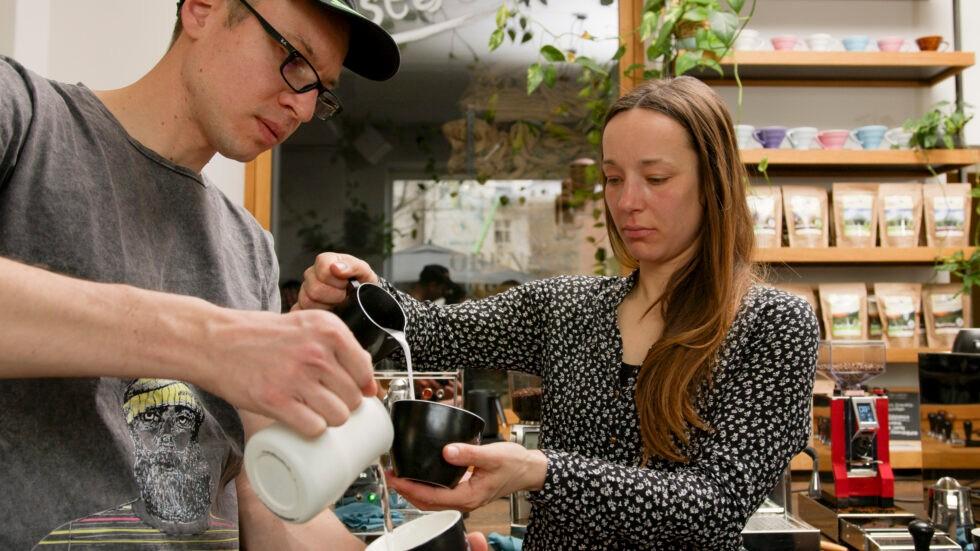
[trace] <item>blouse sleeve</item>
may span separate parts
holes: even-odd
[[[394,292],[406,315],[408,323],[407,335],[413,359],[413,368],[441,371],[460,368],[503,369],[519,370],[541,375],[547,345],[547,311],[551,296],[550,287],[556,284],[556,279],[535,281],[515,287],[503,293],[483,299],[442,306],[417,300],[406,294],[395,290],[388,282],[381,282],[388,291]],[[398,352],[399,362],[404,360]]]
[[[532,493],[532,501],[556,521],[588,518],[609,530],[612,538],[662,546],[669,542],[700,549],[737,549],[745,522],[772,489],[792,458],[806,446],[811,428],[810,406],[818,339],[817,321],[807,302],[796,298],[779,298],[764,305],[746,337],[729,354],[721,356],[716,386],[702,415],[714,430],[692,434],[688,463],[667,469],[652,469],[620,465],[566,451],[543,450],[549,461],[543,490]]]

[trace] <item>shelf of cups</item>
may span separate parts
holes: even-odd
[[[710,85],[735,86],[734,69],[737,65],[740,82],[747,86],[816,86],[839,87],[928,87],[960,73],[975,64],[974,52],[947,51],[893,52],[871,51],[775,51],[735,51],[720,62],[725,76],[719,78],[715,72],[705,71],[696,74]]]
[[[794,265],[807,264],[825,265],[838,264],[899,264],[903,265],[920,264],[933,265],[941,258],[949,256],[958,251],[963,251],[966,256],[973,254],[974,247],[928,247],[894,248],[887,247],[861,248],[830,247],[824,248],[784,248],[757,248],[753,257],[756,262],[771,264],[790,264]]]
[[[913,150],[881,149],[811,149],[803,150],[791,149],[759,148],[741,150],[742,161],[751,172],[756,173],[758,164],[765,158],[768,163],[767,172],[771,175],[818,176],[844,176],[860,174],[883,176],[927,176],[931,174],[930,168],[937,173],[949,172],[980,163],[980,149],[947,150],[943,149],[919,151]]]

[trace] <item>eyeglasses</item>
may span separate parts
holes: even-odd
[[[284,48],[289,53],[279,68],[283,79],[292,90],[300,94],[308,92],[314,89],[318,91],[317,100],[314,114],[319,119],[326,120],[342,111],[342,105],[337,96],[323,85],[318,74],[310,62],[276,30],[245,0],[239,0],[257,19],[266,32]]]

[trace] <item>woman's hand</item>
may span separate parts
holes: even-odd
[[[352,256],[338,253],[326,252],[318,255],[313,265],[304,272],[304,280],[298,295],[297,301],[292,310],[324,309],[329,310],[344,301],[346,297],[348,281],[353,278],[362,283],[378,283],[378,277],[364,261]]]
[[[390,486],[415,506],[424,510],[454,509],[466,512],[471,511],[497,498],[522,490],[538,490],[543,486],[547,469],[547,458],[539,450],[529,450],[518,444],[509,442],[501,442],[480,446],[461,444],[449,444],[443,450],[443,457],[451,464],[461,466],[474,466],[473,470],[452,490],[435,487],[402,479],[389,475],[388,480]]]

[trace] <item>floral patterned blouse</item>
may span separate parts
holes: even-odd
[[[639,422],[634,396],[637,369],[624,366],[616,309],[637,281],[637,272],[627,277],[567,276],[535,281],[488,298],[449,306],[435,306],[398,293],[408,319],[408,335],[415,368],[429,370],[489,368],[525,371],[542,377],[544,389],[540,446],[549,461],[543,490],[531,493],[532,512],[524,547],[527,551],[606,550],[739,550],[741,529],[775,484],[793,456],[805,447],[811,430],[810,409],[818,340],[817,321],[807,301],[766,286],[751,287],[716,359],[712,386],[702,391],[695,406],[714,431],[692,430],[685,452],[690,462],[680,463],[655,458],[643,465]]]

